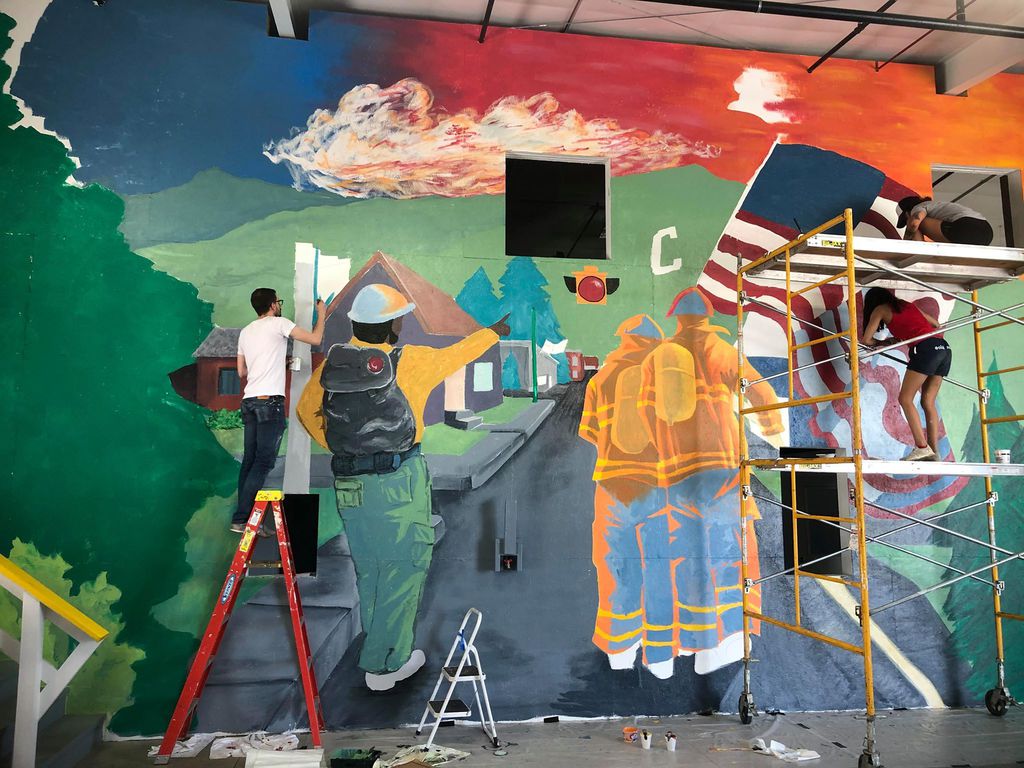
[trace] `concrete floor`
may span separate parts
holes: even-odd
[[[501,765],[528,768],[557,768],[574,765],[587,768],[665,767],[710,768],[768,768],[786,763],[749,750],[749,740],[756,737],[779,741],[790,747],[814,749],[822,758],[800,765],[856,768],[864,734],[863,715],[833,712],[759,715],[749,727],[740,724],[736,716],[719,715],[539,723],[498,724],[498,733],[508,756],[494,756],[478,726],[460,725],[439,729],[437,743],[472,753],[468,759],[451,765],[461,768],[494,768]],[[878,742],[883,765],[893,768],[1009,768],[1024,765],[1024,712],[1012,711],[1002,718],[992,717],[983,709],[894,711],[880,714],[878,721]],[[337,747],[377,747],[388,758],[397,748],[426,740],[415,738],[413,728],[337,731],[325,735],[324,744],[328,754]],[[147,765],[146,752],[153,741],[104,742],[79,768],[122,768]],[[654,747],[650,752],[621,740],[622,727],[636,724],[654,732]],[[212,765],[206,752],[196,758],[172,760],[172,768],[192,768]],[[679,737],[676,753],[665,750],[663,735],[670,729]],[[243,768],[244,758],[213,762],[220,768]]]

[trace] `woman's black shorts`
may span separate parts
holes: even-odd
[[[910,348],[908,364],[908,369],[929,376],[936,375],[942,377],[948,376],[950,370],[952,357],[951,349],[943,338],[932,338],[922,340]]]
[[[943,235],[952,243],[988,246],[992,242],[994,235],[991,225],[985,220],[975,218],[966,217],[951,221],[943,220],[940,225]]]

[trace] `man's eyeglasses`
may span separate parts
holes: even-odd
[[[281,299],[276,299],[274,303],[282,305],[282,307],[285,302],[285,301]]]

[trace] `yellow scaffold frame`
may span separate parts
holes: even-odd
[[[873,609],[881,611],[969,577],[993,588],[997,660],[997,686],[985,696],[991,713],[1003,715],[1008,704],[1016,704],[1005,685],[1002,619],[1024,620],[1024,616],[1001,611],[999,565],[1024,556],[996,546],[994,509],[998,496],[992,490],[992,475],[1023,475],[1023,465],[990,464],[988,425],[1024,419],[1021,415],[989,419],[985,410],[989,393],[984,384],[987,376],[1024,370],[1024,365],[985,373],[982,358],[981,333],[1013,323],[1024,325],[1024,319],[1006,313],[1024,307],[1024,302],[1000,311],[979,305],[977,287],[1005,281],[1024,273],[1024,250],[982,248],[857,238],[873,258],[855,252],[853,211],[849,210],[758,259],[745,263],[743,257],[737,258],[737,328],[740,483],[741,577],[743,581],[743,690],[739,703],[741,721],[749,723],[756,711],[750,685],[751,620],[760,621],[862,656],[865,669],[866,735],[858,766],[880,766],[876,743],[867,543],[877,542],[960,574],[939,584]],[[973,325],[977,388],[953,383],[978,394],[984,464],[967,464],[879,461],[864,457],[859,370],[861,359],[886,352],[860,350],[856,279],[866,283],[882,278],[897,282],[908,282],[972,305],[971,316],[946,323],[939,331]],[[745,418],[757,413],[845,399],[851,401],[850,455],[806,458],[750,459]],[[771,405],[750,406],[744,395],[753,383],[746,378],[743,328],[745,303],[753,303],[777,312],[783,310],[745,295],[744,277],[768,270],[785,271],[787,371],[757,381],[787,376],[788,400]],[[864,501],[864,474],[894,474],[979,475],[985,478],[986,500],[927,518],[917,518]],[[793,507],[787,507],[772,499],[764,499],[790,511],[794,568],[754,580],[749,577],[748,521],[752,520],[752,471],[760,469],[788,470]],[[832,582],[859,590],[860,645],[806,628],[801,611],[801,577]],[[798,520],[813,519],[854,535],[858,569],[855,581],[805,570],[809,565],[853,548],[853,544],[833,554],[808,562],[799,561]],[[989,564],[967,573],[884,541],[890,534],[920,525],[943,531],[989,550]],[[810,515],[796,508],[796,471],[828,472],[849,475],[854,516]],[[793,299],[830,283],[845,287],[849,329],[838,333],[793,317]],[[795,399],[794,373],[845,357],[852,371],[848,391]],[[792,623],[750,608],[749,590],[771,578],[789,574],[793,576],[794,600]],[[932,520],[984,504],[987,508],[988,542],[937,526]],[[849,342],[848,353],[795,368],[795,351],[836,340]],[[877,507],[905,519],[905,524],[874,537],[867,534],[865,505]],[[816,328],[823,336],[794,345],[794,321]],[[844,237],[825,234],[842,224]],[[982,326],[984,319],[998,315],[1002,321]],[[950,288],[972,293],[969,302]],[[937,261],[930,273],[926,263],[930,257]],[[926,276],[947,289],[924,282]],[[979,575],[988,570],[991,580]],[[961,263],[956,248],[964,253]]]

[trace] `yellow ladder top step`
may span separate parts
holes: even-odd
[[[280,490],[261,490],[257,492],[255,499],[257,501],[283,501],[283,492]]]

